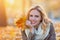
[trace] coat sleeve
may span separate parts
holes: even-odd
[[[25,32],[26,31],[21,31],[22,35],[20,36],[22,36],[22,40],[27,40],[27,38]]]
[[[49,37],[48,40],[56,40],[56,36],[54,28],[53,23],[51,23],[50,30],[49,34],[51,35]]]
[[[34,35],[30,32],[27,38],[27,35],[26,37],[25,31],[20,32],[22,33],[22,40],[33,40],[34,39]]]

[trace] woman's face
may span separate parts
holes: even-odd
[[[41,17],[40,12],[36,10],[32,10],[29,15],[29,20],[30,20],[32,25],[35,26],[36,26],[40,23],[41,19]]]

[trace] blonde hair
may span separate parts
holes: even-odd
[[[42,22],[42,28],[44,31],[45,32],[47,25],[47,24],[51,22],[51,20],[47,17],[46,13],[42,7],[43,6],[37,5],[35,6],[30,8],[28,12],[26,13],[28,13],[27,16],[28,14],[27,18],[28,20],[30,12],[33,10],[38,10],[36,11],[40,12],[41,17],[41,21],[39,22]]]
[[[22,19],[17,20],[16,25],[17,23],[18,28],[20,24],[22,25],[22,29],[26,30],[25,29],[25,28],[29,28],[25,25],[25,21],[29,18],[29,14],[32,10],[36,10],[40,12],[42,18],[41,23],[42,21],[42,28],[44,31],[45,32],[47,26],[46,25],[52,21],[47,17],[46,13],[42,7],[43,6],[37,5],[34,6],[29,9],[27,13],[28,13],[27,16],[20,18]]]

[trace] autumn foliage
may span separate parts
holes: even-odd
[[[25,29],[25,27],[26,17],[25,16],[23,17],[18,20],[17,19],[16,26],[19,28]]]

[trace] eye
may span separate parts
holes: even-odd
[[[33,17],[33,15],[30,15],[30,17]]]
[[[40,17],[37,15],[35,15],[35,17]]]

